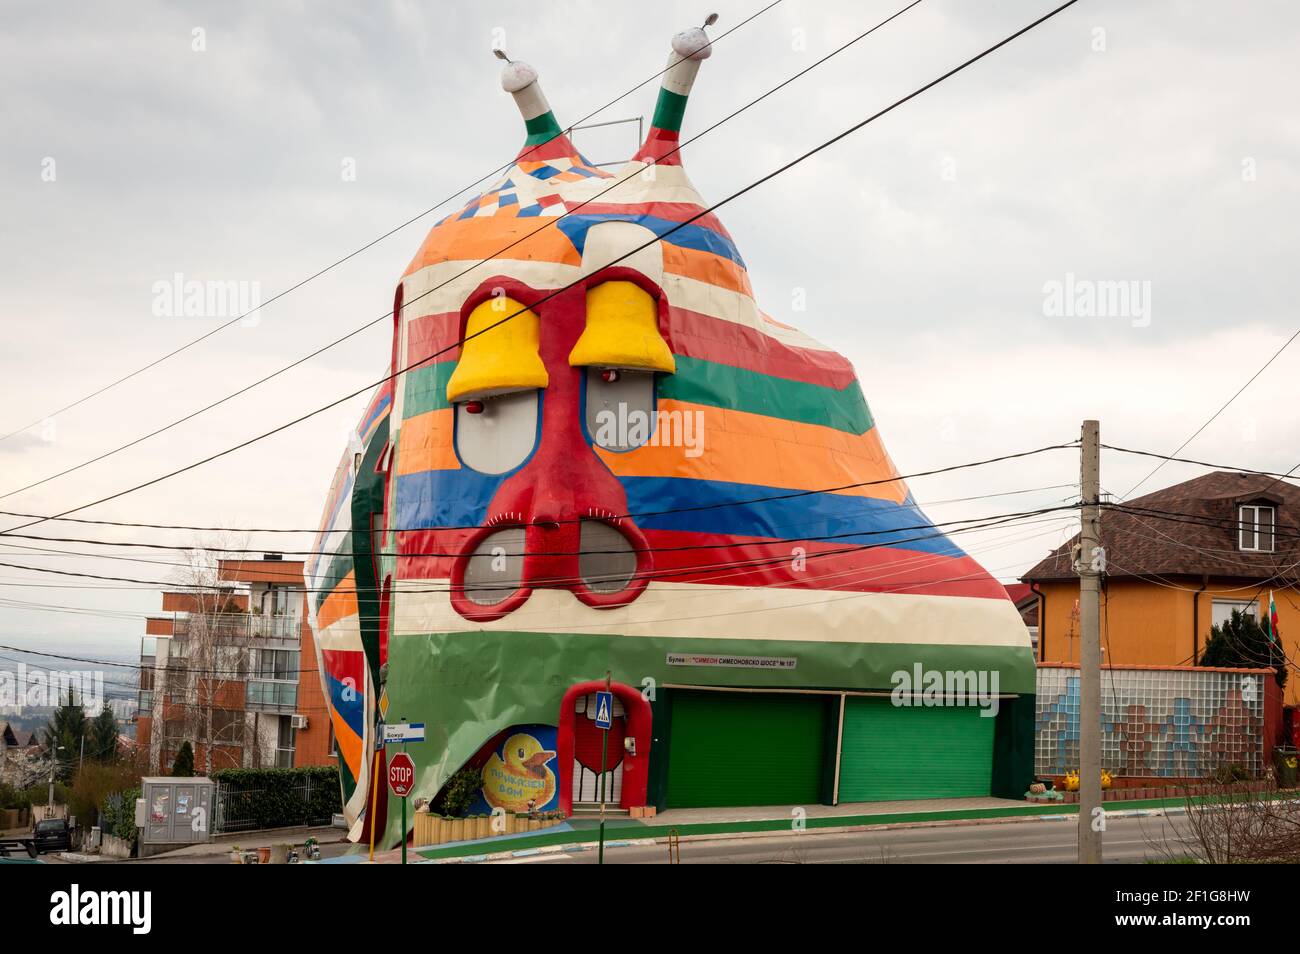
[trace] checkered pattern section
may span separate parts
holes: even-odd
[[[565,202],[558,193],[538,193],[538,186],[543,183],[569,183],[591,178],[613,178],[610,174],[593,166],[580,156],[575,158],[556,158],[543,161],[522,161],[512,168],[508,177],[494,185],[490,190],[471,200],[459,211],[438,221],[437,225],[450,220],[497,216],[525,217],[536,216],[561,216],[566,210]],[[521,198],[519,181],[526,177],[530,180],[525,193],[533,198]]]

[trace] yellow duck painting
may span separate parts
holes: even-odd
[[[509,737],[503,748],[504,760],[494,753],[482,769],[483,793],[488,804],[512,812],[528,811],[530,799],[539,810],[547,805],[555,795],[557,785],[555,773],[545,764],[556,756],[554,751],[544,749],[534,737],[525,733],[518,733]]]

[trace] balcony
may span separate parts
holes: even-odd
[[[292,713],[297,706],[297,690],[298,686],[296,681],[261,679],[253,678],[246,685],[246,705],[249,710],[253,710],[280,713]]]
[[[268,639],[298,641],[300,636],[301,618],[296,615],[265,615],[251,614],[193,614],[175,619],[174,636],[180,638],[196,635],[210,636],[218,640],[240,641],[245,642],[258,639]]]

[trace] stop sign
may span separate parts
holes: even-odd
[[[404,752],[398,752],[393,757],[388,766],[388,783],[394,795],[404,798],[409,795],[414,785],[415,765],[412,759]]]

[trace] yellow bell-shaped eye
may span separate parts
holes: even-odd
[[[447,400],[454,402],[474,398],[484,398],[521,390],[546,388],[549,376],[539,354],[540,322],[536,313],[511,298],[499,297],[482,303],[473,309],[467,320],[461,355],[447,386]]]
[[[619,368],[672,373],[676,370],[674,358],[659,330],[657,306],[653,297],[635,283],[621,280],[604,282],[587,292],[585,329],[569,356],[569,365]]]

